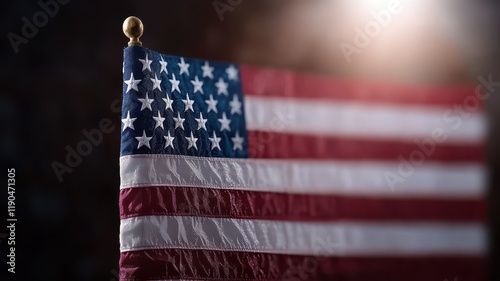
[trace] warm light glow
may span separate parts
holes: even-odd
[[[397,0],[350,0],[342,1],[293,2],[284,6],[280,13],[268,18],[259,17],[246,25],[248,37],[241,41],[242,47],[239,51],[242,61],[257,62],[257,58],[263,61],[289,66],[301,65],[347,76],[366,76],[385,79],[424,80],[442,79],[449,72],[464,68],[465,63],[459,45],[462,40],[466,47],[472,44],[465,42],[470,35],[460,28],[461,19],[455,11],[461,7],[450,7],[450,2],[438,3],[428,0],[413,1]],[[264,58],[263,54],[270,54]]]

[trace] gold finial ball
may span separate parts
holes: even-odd
[[[129,16],[123,23],[122,28],[124,33],[130,40],[128,44],[130,46],[142,46],[142,44],[139,40],[143,33],[143,26],[142,21],[138,18],[134,16]]]

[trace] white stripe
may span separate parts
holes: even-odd
[[[430,106],[388,105],[377,105],[348,102],[323,102],[291,99],[269,98],[262,98],[250,96],[245,98],[246,122],[248,130],[273,131],[306,134],[312,134],[400,140],[413,141],[422,138],[431,138],[434,130],[439,128],[447,138],[447,143],[480,143],[484,141],[486,126],[484,115],[479,113],[472,113],[467,117],[462,117],[457,113],[453,113],[451,108]]]
[[[418,167],[411,173],[396,162],[327,161],[286,161],[263,159],[238,159],[164,155],[134,155],[132,156],[121,156],[120,161],[121,188],[148,186],[183,186],[275,192],[283,192],[305,194],[337,194],[390,197],[442,197],[446,198],[483,197],[484,188],[484,166],[472,164],[435,164],[427,163]],[[387,181],[393,177],[397,177],[393,186]]]
[[[244,251],[299,255],[344,256],[407,256],[430,255],[484,255],[486,241],[484,229],[478,224],[471,224],[393,223],[358,223],[347,222],[325,223],[292,222],[236,219],[179,216],[146,216],[125,219],[121,220],[120,244],[122,252],[135,250],[173,248]]]

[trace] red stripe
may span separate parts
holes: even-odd
[[[465,257],[417,257],[405,258],[377,257],[373,258],[349,257],[328,257],[298,256],[256,253],[203,250],[174,249],[153,250],[126,252],[120,254],[120,280],[154,280],[177,279],[230,280],[325,280],[348,281],[418,281],[429,280],[442,281],[446,279],[454,281],[455,277],[460,281],[479,281],[486,280],[484,262],[481,258]]]
[[[368,198],[327,195],[293,194],[232,190],[199,188],[193,187],[140,187],[120,190],[120,215],[122,219],[138,216],[163,215],[183,215],[273,220],[302,221],[321,221],[354,220],[376,221],[385,220],[468,221],[485,221],[486,215],[486,204],[484,200],[464,199],[459,200],[403,199]]]
[[[345,137],[323,136],[316,136],[275,132],[249,131],[248,135],[249,143],[249,150],[250,158],[307,159],[327,159],[350,160],[362,160],[366,159],[375,160],[398,160],[399,155],[405,159],[409,159],[411,155],[416,153],[425,156],[425,160],[455,162],[459,161],[483,163],[485,158],[484,144],[471,145],[437,144],[429,140],[419,140],[414,143],[392,140],[358,139]]]
[[[418,85],[390,84],[333,78],[325,75],[302,74],[289,71],[260,68],[242,65],[241,72],[243,91],[245,95],[277,97],[291,97],[309,99],[329,99],[334,100],[357,101],[368,103],[415,104],[449,106],[456,104],[463,104],[467,97],[475,94],[475,86],[470,84],[458,85]]]

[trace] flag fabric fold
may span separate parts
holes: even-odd
[[[486,220],[484,145],[486,123],[480,99],[470,85],[436,86],[392,84],[336,79],[332,77],[165,55],[141,47],[133,46],[124,49],[122,126],[120,162],[120,280],[344,280],[355,281],[438,280],[485,280]]]

